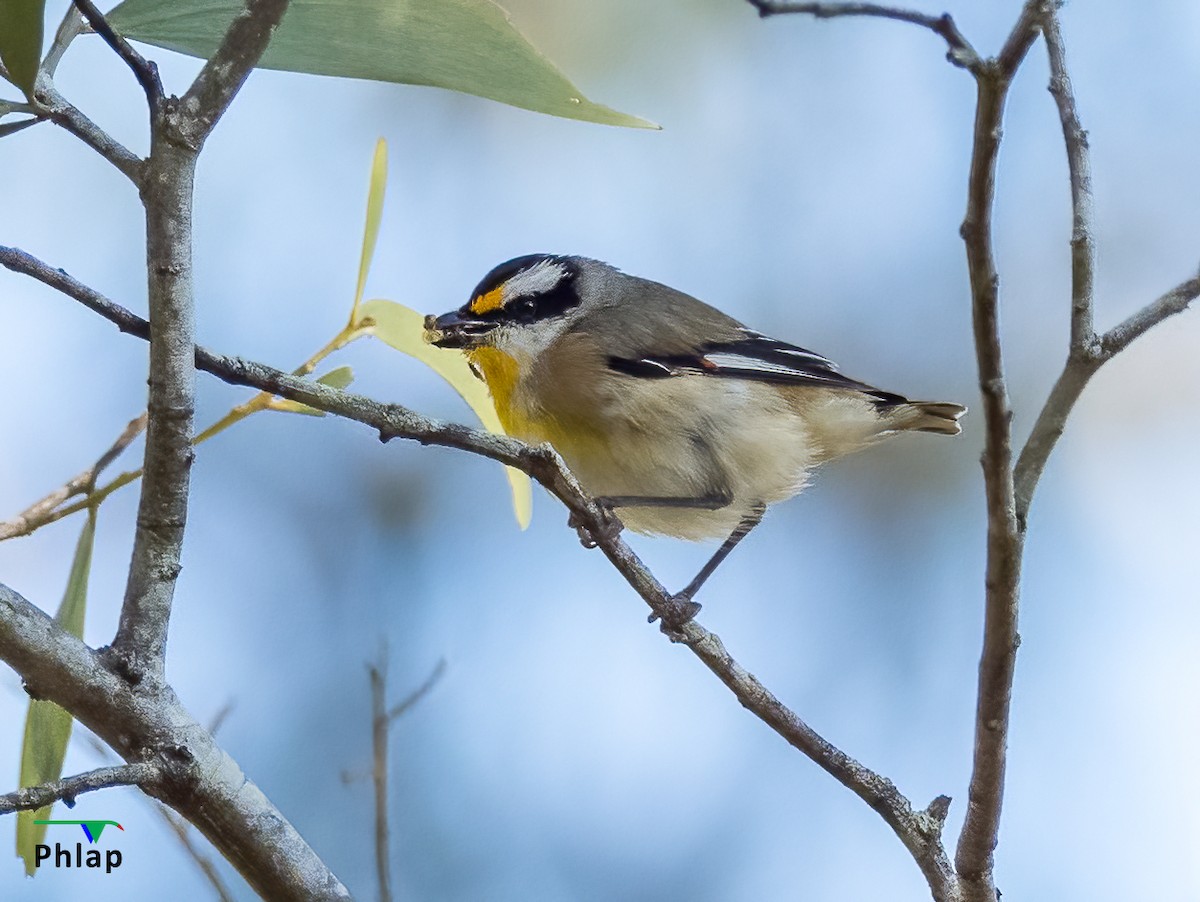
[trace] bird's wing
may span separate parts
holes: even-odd
[[[866,393],[882,404],[904,403],[906,399],[901,396],[879,390],[841,374],[834,362],[816,353],[739,326],[738,335],[722,341],[706,343],[687,353],[666,353],[644,352],[627,356],[608,356],[608,367],[614,371],[638,378],[666,378],[689,375],[744,379],[781,384],[854,390]]]

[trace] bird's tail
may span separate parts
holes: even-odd
[[[909,401],[893,406],[890,411],[894,430],[921,431],[951,435],[958,435],[961,431],[959,420],[967,411],[966,407],[955,403],[945,402]]]

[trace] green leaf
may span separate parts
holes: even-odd
[[[379,138],[376,144],[369,181],[369,185],[366,218],[357,284],[350,319],[351,324],[356,321],[368,273],[375,249],[380,225],[387,181],[387,144],[383,138]]]
[[[354,380],[353,368],[347,366],[342,366],[328,372],[314,381],[318,383],[343,390],[349,386]],[[269,409],[311,416],[325,416],[325,412],[302,403],[287,399],[273,398],[268,405]]]
[[[45,0],[0,0],[0,59],[7,70],[11,82],[22,89],[27,96],[31,95],[39,66],[43,39],[43,29]]]
[[[60,778],[73,723],[71,715],[52,701],[31,699],[26,721],[20,768],[20,788],[35,786]],[[96,521],[95,511],[90,509],[79,539],[63,599],[55,618],[57,624],[72,635],[82,638]],[[36,825],[34,821],[48,819],[51,805],[34,811],[20,811],[17,817],[16,846],[18,856],[24,859],[26,874],[32,877],[36,872],[34,856],[35,846],[45,840],[46,825]]]
[[[349,366],[343,366],[334,369],[317,378],[317,382],[321,384],[343,390],[350,386],[354,380],[354,376],[353,369]]]
[[[474,375],[461,351],[437,348],[424,340],[424,316],[400,303],[376,298],[361,305],[359,322],[368,328],[371,334],[393,347],[423,362],[449,383],[469,405],[489,431],[499,434],[505,433],[485,384]],[[532,511],[532,484],[527,474],[514,468],[505,466],[510,485],[515,516],[521,529],[528,528]]]
[[[590,101],[512,25],[506,12],[491,0],[293,0],[259,65],[264,68],[447,88],[551,115],[618,126],[656,128],[655,124]],[[126,0],[107,15],[114,28],[128,38],[207,59],[214,53],[236,13],[243,9],[243,0]]]
[[[36,118],[0,124],[0,138],[13,134],[27,128],[38,124],[44,120]]]

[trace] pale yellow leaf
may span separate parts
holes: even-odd
[[[434,347],[424,340],[424,317],[410,308],[390,300],[372,299],[359,307],[359,323],[370,322],[369,332],[394,348],[412,356],[428,366],[449,383],[468,404],[490,432],[505,434],[492,400],[484,383],[475,376],[461,352]],[[514,512],[521,529],[526,529],[531,519],[532,491],[530,478],[523,471],[505,467],[512,492]]]

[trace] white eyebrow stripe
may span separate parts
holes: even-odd
[[[550,260],[543,260],[531,267],[516,274],[504,284],[503,297],[507,300],[511,298],[542,294],[552,291],[567,274],[566,268],[560,263]]]

